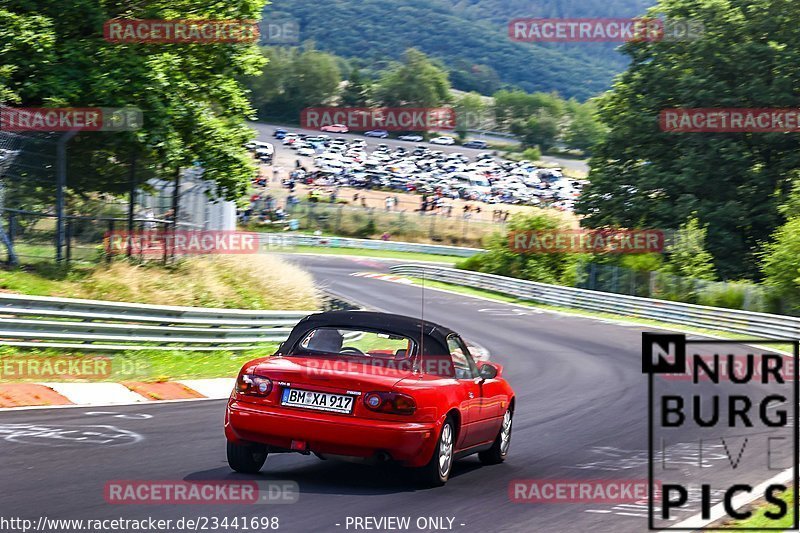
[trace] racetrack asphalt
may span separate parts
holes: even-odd
[[[293,454],[271,455],[259,476],[234,474],[227,466],[222,423],[225,402],[215,400],[165,404],[0,412],[0,516],[94,519],[101,518],[279,516],[281,532],[348,531],[346,517],[410,516],[413,524],[418,517],[453,517],[453,530],[468,532],[646,532],[647,502],[625,504],[581,503],[535,504],[510,502],[508,485],[518,479],[594,479],[647,480],[647,381],[641,370],[641,329],[636,326],[546,312],[427,289],[424,294],[424,318],[450,327],[489,350],[492,360],[504,364],[504,375],[517,391],[517,405],[509,460],[498,466],[482,466],[475,456],[457,461],[450,482],[443,488],[419,489],[403,469],[370,467]],[[300,486],[299,502],[291,505],[114,505],[104,502],[104,485],[111,480],[240,480],[244,479],[294,480]],[[388,271],[389,262],[362,258],[293,255],[286,258],[308,269],[325,289],[373,309],[415,316],[423,311],[421,287],[351,275],[359,271]],[[764,457],[764,445],[752,441],[737,469],[730,469],[727,457],[711,449],[702,459],[721,481],[759,483],[768,477],[749,456]],[[676,462],[697,458],[689,445],[676,455]],[[700,511],[695,503],[680,512],[680,520]],[[69,433],[73,430],[96,432],[102,435]],[[686,468],[687,480],[697,471]],[[38,436],[25,436],[26,427]]]

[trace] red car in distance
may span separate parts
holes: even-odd
[[[330,125],[322,126],[320,129],[321,131],[331,133],[348,133],[349,129],[346,125],[342,124],[332,124]]]
[[[270,453],[298,452],[323,458],[360,459],[369,462],[393,461],[416,469],[425,485],[436,486],[447,482],[455,459],[476,453],[484,464],[501,463],[508,455],[515,404],[514,391],[502,377],[502,366],[489,362],[476,363],[461,337],[450,329],[416,318],[365,311],[336,311],[310,315],[299,322],[274,356],[252,360],[242,367],[228,403],[224,422],[229,466],[237,472],[258,473]]]

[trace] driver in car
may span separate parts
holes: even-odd
[[[331,328],[325,328],[316,330],[307,345],[307,349],[320,352],[334,353],[338,353],[341,351],[343,344],[343,335],[338,330]]]

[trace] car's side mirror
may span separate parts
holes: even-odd
[[[497,378],[498,370],[494,365],[488,363],[484,363],[479,366],[479,374],[481,378],[485,380]]]

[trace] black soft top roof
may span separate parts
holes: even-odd
[[[425,336],[424,343],[425,353],[447,353],[447,336],[456,333],[448,328],[428,321],[417,318],[387,313],[364,311],[332,311],[309,315],[302,319],[294,328],[284,345],[287,349],[291,349],[298,342],[311,330],[321,327],[360,328],[373,329],[408,337],[421,345],[421,335]]]

